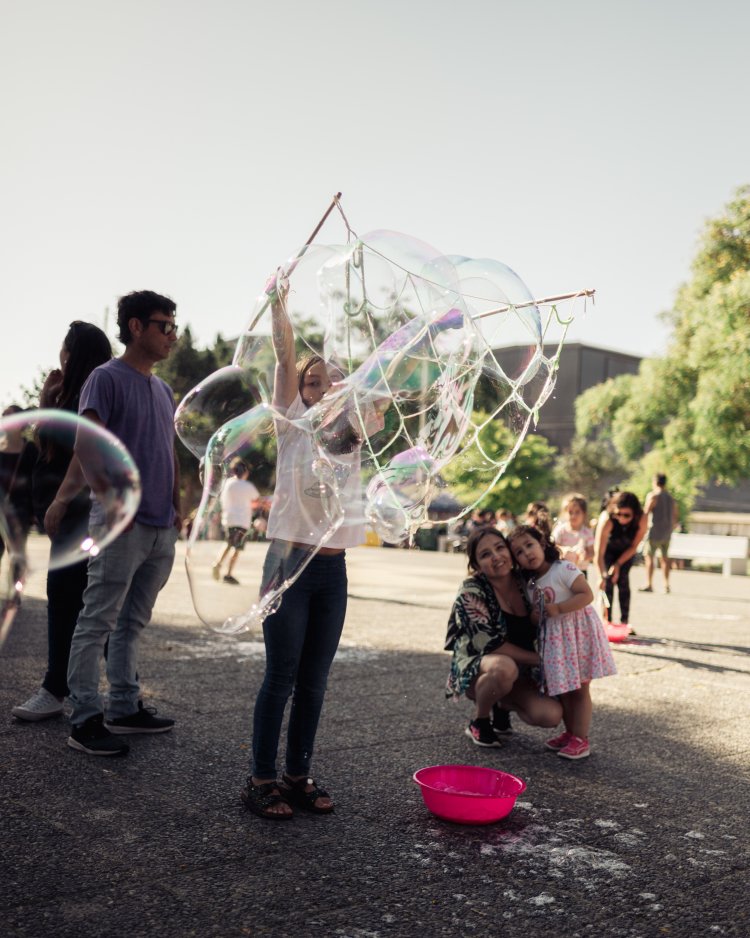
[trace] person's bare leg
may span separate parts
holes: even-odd
[[[235,566],[239,556],[239,550],[234,549],[228,565],[227,575],[231,576],[233,574],[233,570]]]
[[[650,553],[645,555],[645,567],[647,582],[646,588],[651,591],[653,587],[654,561],[652,556]]]
[[[666,592],[670,592],[669,577],[671,564],[669,558],[662,553],[661,558],[661,566],[664,579],[664,587]]]
[[[521,720],[529,725],[553,728],[557,726],[563,717],[563,710],[560,702],[557,698],[540,695],[536,687],[528,677],[520,677],[514,684],[509,694],[503,698],[500,702],[503,707],[517,713]]]
[[[215,568],[220,570],[222,565],[228,554],[231,549],[228,543],[224,548],[221,554],[217,560],[214,565]]]
[[[473,693],[476,705],[476,719],[488,718],[493,704],[509,694],[518,676],[518,669],[514,661],[506,655],[500,654],[488,654],[483,657],[480,666],[480,673],[473,685]]]
[[[588,739],[590,729],[592,713],[592,704],[589,684],[585,683],[581,688],[561,695],[562,704],[566,729],[572,734],[583,739]]]

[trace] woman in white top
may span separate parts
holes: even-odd
[[[310,764],[330,666],[336,653],[344,623],[347,601],[345,549],[363,542],[364,529],[345,520],[331,535],[329,494],[308,430],[292,424],[320,401],[340,374],[331,373],[322,358],[312,355],[297,363],[292,327],[285,308],[286,285],[271,286],[273,341],[276,358],[273,405],[287,420],[277,420],[277,478],[266,534],[271,541],[264,566],[262,594],[278,586],[292,575],[314,547],[324,542],[297,578],[283,593],[279,609],[266,618],[263,625],[267,668],[254,708],[251,774],[240,796],[247,807],[262,818],[279,820],[291,818],[294,807],[320,814],[332,813],[334,805],[328,793],[310,777]],[[336,504],[361,497],[359,474],[361,440],[354,438],[336,448]],[[276,757],[285,708],[289,697],[293,696],[287,734],[285,775],[277,782]],[[350,513],[358,521],[360,512]]]

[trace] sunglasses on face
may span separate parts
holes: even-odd
[[[632,512],[618,510],[614,512],[620,519],[625,520],[631,520],[633,516]]]
[[[179,326],[172,321],[168,320],[149,319],[146,324],[155,324],[165,337],[177,332]]]

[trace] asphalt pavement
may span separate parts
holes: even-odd
[[[0,656],[2,879],[0,913],[3,935],[27,938],[241,936],[327,936],[390,938],[394,936],[747,936],[750,932],[748,821],[750,766],[750,578],[675,570],[671,595],[634,593],[632,621],[638,636],[614,649],[619,675],[595,682],[591,758],[570,764],[542,748],[548,731],[520,726],[502,750],[479,750],[464,734],[470,706],[445,701],[443,691],[449,658],[441,651],[449,605],[464,572],[465,558],[457,555],[363,547],[349,553],[350,603],[344,638],[332,671],[313,770],[336,799],[336,814],[325,818],[298,813],[291,822],[274,824],[249,815],[237,797],[247,771],[252,705],[264,669],[260,635],[221,636],[199,623],[193,610],[183,564],[184,546],[141,644],[140,670],[145,701],[178,721],[174,733],[133,738],[126,759],[93,758],[67,748],[67,719],[24,725],[9,714],[40,683],[45,663],[44,540],[31,542],[32,573],[20,612]],[[415,769],[437,763],[492,766],[521,777],[528,787],[507,819],[482,828],[449,824],[429,814],[411,777]],[[235,571],[241,581],[258,562],[259,547],[251,547]],[[643,569],[634,569],[634,588],[644,584]]]

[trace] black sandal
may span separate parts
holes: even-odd
[[[320,798],[330,798],[329,793],[324,789],[319,787],[315,781],[309,777],[294,780],[284,773],[279,789],[287,801],[304,810],[317,814],[331,814],[334,810],[334,804],[322,808],[314,803]],[[306,791],[307,784],[313,786],[312,791]]]
[[[290,820],[293,816],[293,812],[285,813],[273,812],[269,810],[282,802],[286,804],[286,799],[280,793],[280,787],[276,781],[269,782],[259,785],[253,785],[252,780],[248,779],[246,786],[240,792],[241,800],[248,809],[259,817],[270,820]]]

